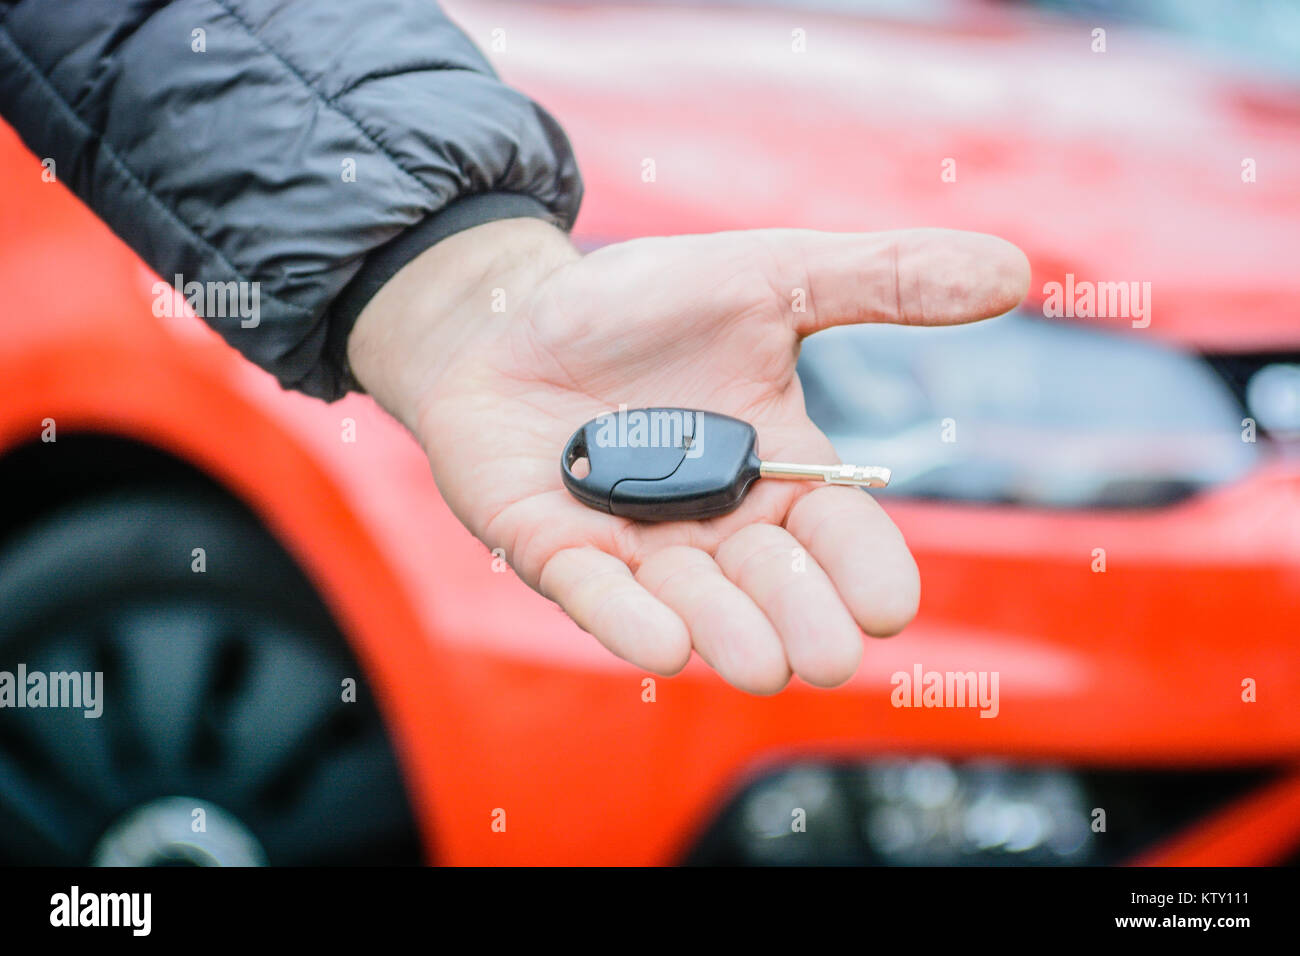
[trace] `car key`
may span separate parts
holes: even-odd
[[[757,452],[757,433],[751,424],[723,414],[677,408],[651,408],[628,410],[622,405],[617,413],[604,414],[580,427],[566,443],[561,459],[562,482],[577,499],[596,510],[642,521],[697,520],[725,514],[739,506],[753,481],[761,477],[820,480],[825,483],[882,487],[890,482],[890,469],[876,466],[808,465],[760,461]],[[588,473],[580,477],[572,469],[584,457],[588,463]]]

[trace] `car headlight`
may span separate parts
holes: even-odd
[[[1289,439],[1300,437],[1300,364],[1285,362],[1277,362],[1260,367],[1250,378],[1246,390],[1246,397],[1249,409],[1262,427],[1270,432]]]
[[[685,861],[701,865],[854,865],[1079,865],[1116,863],[1127,859],[1204,812],[1258,784],[1267,774],[1254,770],[1186,772],[1085,770],[1061,767],[1016,765],[984,759],[959,762],[932,757],[882,759],[849,764],[805,762],[782,767],[756,779],[725,806]]]

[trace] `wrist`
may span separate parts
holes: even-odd
[[[347,342],[348,361],[358,382],[389,412],[415,432],[422,401],[433,391],[444,372],[473,343],[500,331],[540,282],[559,267],[580,257],[563,231],[535,217],[491,221],[449,236],[410,261],[382,286],[361,311]]]

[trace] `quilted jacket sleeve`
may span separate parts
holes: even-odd
[[[168,282],[257,283],[259,314],[203,315],[232,345],[288,386],[331,401],[357,386],[346,367],[346,336],[367,299],[406,262],[454,231],[495,219],[532,215],[570,229],[581,199],[581,182],[569,144],[556,122],[528,98],[502,84],[474,45],[430,0],[0,0],[0,111],[38,157],[55,159],[59,176]]]

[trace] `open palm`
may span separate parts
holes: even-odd
[[[456,515],[489,547],[502,548],[512,567],[614,653],[649,671],[669,675],[684,667],[693,649],[733,685],[757,694],[779,691],[794,673],[813,685],[834,686],[853,675],[863,652],[862,634],[895,634],[915,615],[920,589],[916,566],[897,529],[870,495],[857,488],[788,481],[758,481],[737,511],[709,520],[645,524],[591,510],[570,496],[560,481],[560,450],[578,425],[619,407],[676,406],[726,413],[754,424],[763,458],[826,464],[838,461],[828,440],[807,416],[796,366],[801,338],[832,325],[881,321],[933,326],[985,318],[1010,310],[1026,292],[1029,268],[1019,249],[991,236],[935,230],[866,235],[771,230],[636,240],[564,262],[544,275],[497,289],[511,305],[507,320],[481,323],[421,397],[413,425],[429,456],[439,488]]]

